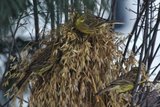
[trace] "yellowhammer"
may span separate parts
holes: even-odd
[[[117,23],[116,21],[110,21],[100,17],[98,17],[90,13],[84,13],[80,15],[81,14],[76,13],[75,18],[75,23],[74,21],[75,25],[75,28],[81,32],[85,34],[92,34],[99,29],[98,28],[98,27],[105,23],[119,24],[123,24],[120,22]]]
[[[75,25],[76,29],[83,33],[87,34],[91,34],[94,33],[94,29],[92,25],[92,27],[86,23],[85,17],[82,15],[83,16],[79,16],[77,20],[75,21]]]
[[[107,87],[101,90],[97,93],[96,94],[96,95],[100,95],[106,92],[113,91],[115,91],[117,93],[122,93],[130,91],[134,88],[134,85],[138,70],[138,67],[133,67],[130,72],[127,73],[121,76],[116,80],[112,81]],[[138,84],[140,84],[146,81],[146,79],[145,75],[142,74],[142,81]]]

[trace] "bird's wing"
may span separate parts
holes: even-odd
[[[129,84],[133,83],[129,81],[124,79],[118,79],[113,81],[109,84],[112,85],[119,85],[125,84]]]

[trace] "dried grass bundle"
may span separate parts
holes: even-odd
[[[56,34],[57,38],[50,41],[45,44],[47,48],[40,49],[34,54],[31,62],[24,61],[15,69],[16,73],[18,79],[15,84],[12,88],[12,92],[17,93],[18,89],[18,94],[16,95],[20,95],[24,92],[24,88],[29,82],[31,85],[31,93],[29,103],[29,107],[124,107],[129,105],[130,98],[130,94],[124,93],[118,95],[113,92],[109,92],[108,94],[100,96],[95,96],[95,93],[109,84],[111,81],[116,79],[120,74],[120,66],[119,62],[122,57],[122,53],[118,48],[116,42],[119,38],[117,39],[115,32],[112,31],[112,24],[106,24],[106,26],[102,26],[99,30],[92,35],[86,35],[79,32],[73,29],[72,24],[65,24],[60,27],[59,34]]]

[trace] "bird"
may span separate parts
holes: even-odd
[[[134,67],[127,73],[126,73],[123,75],[119,77],[115,80],[113,81],[105,88],[96,93],[96,95],[101,95],[106,92],[115,91],[117,93],[123,93],[131,91],[134,87],[135,82],[137,75],[138,71],[138,67]],[[141,84],[145,82],[146,80],[145,75],[142,75],[142,81],[139,82],[139,84]]]
[[[48,47],[43,49],[38,49],[40,50],[36,52],[33,56],[33,58],[31,62],[27,64],[27,62],[22,62],[18,67],[13,70],[8,71],[7,75],[5,75],[5,79],[2,83],[1,87],[4,92],[6,93],[10,92],[13,96],[16,92],[17,94],[19,90],[28,83],[29,78],[33,75],[36,75],[41,76],[52,68],[52,67],[51,63],[49,66],[48,59],[49,59],[51,54],[52,54],[52,44],[48,44],[50,45]]]
[[[94,31],[93,27],[91,28],[92,27],[87,24],[84,16],[80,16],[76,19],[75,24],[75,28],[79,31],[86,34],[90,34],[94,33]]]
[[[79,31],[85,34],[94,34],[95,30],[96,32],[100,26],[106,23],[107,24],[123,24],[122,22],[118,21],[110,20],[99,17],[92,14],[88,12],[86,13],[81,13],[83,14],[75,13],[75,18],[74,16],[75,20],[75,23],[74,21],[75,25],[75,28]]]

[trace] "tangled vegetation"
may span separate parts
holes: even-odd
[[[122,74],[129,72],[131,68],[136,66],[136,61],[133,54],[130,55],[124,64],[123,68],[121,68],[122,52],[120,48],[123,48],[123,41],[122,37],[116,34],[113,30],[113,23],[107,23],[103,26],[99,27],[93,34],[85,34],[76,30],[72,21],[68,22],[57,29],[56,33],[52,33],[48,35],[51,37],[56,37],[42,42],[41,44],[43,48],[40,49],[33,55],[31,60],[28,60],[27,56],[23,59],[19,65],[12,67],[10,71],[7,75],[8,79],[3,83],[4,87],[8,85],[10,81],[14,80],[15,81],[11,88],[5,93],[9,96],[19,97],[22,105],[23,101],[23,95],[27,86],[29,85],[30,92],[29,103],[28,101],[30,107],[93,107],[126,107],[130,106],[131,98],[130,92],[122,93],[118,94],[112,90],[101,95],[96,95],[97,92],[106,87],[109,83],[117,78]]]

